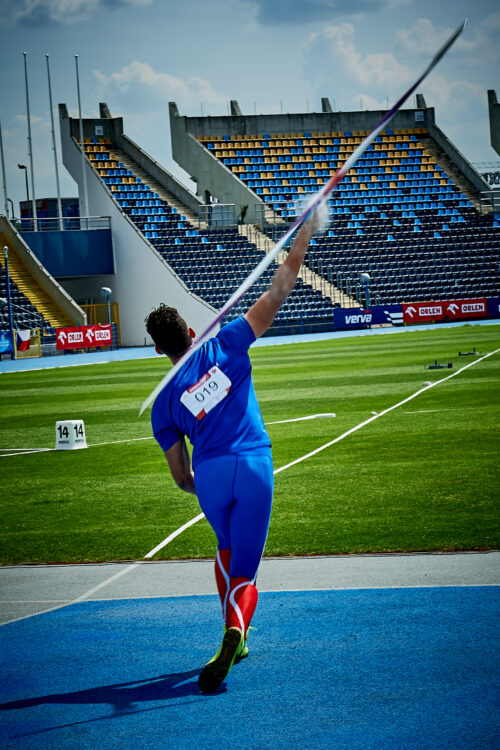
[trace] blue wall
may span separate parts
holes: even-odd
[[[100,230],[56,231],[22,232],[22,237],[39,260],[53,277],[71,277],[110,274],[114,273],[111,236],[111,232],[108,228]]]

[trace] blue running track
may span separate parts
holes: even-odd
[[[249,640],[250,656],[235,667],[216,695],[200,695],[196,684],[199,670],[220,642],[218,598],[214,595],[83,602],[0,627],[2,671],[0,706],[0,742],[7,748],[70,750],[146,749],[193,750],[403,750],[461,748],[497,750],[500,746],[499,635],[500,588],[493,586],[471,586],[262,593]]]

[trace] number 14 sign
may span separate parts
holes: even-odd
[[[56,421],[56,450],[71,450],[83,448],[87,448],[84,423],[83,420]]]

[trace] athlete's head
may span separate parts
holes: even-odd
[[[170,357],[177,357],[183,353],[191,345],[194,334],[185,321],[176,309],[161,303],[158,308],[154,309],[145,320],[147,331],[153,340],[157,348]]]

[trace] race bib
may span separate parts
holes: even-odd
[[[180,399],[182,404],[199,420],[203,419],[210,410],[226,397],[231,387],[231,380],[215,365],[196,383],[188,388],[182,395]]]

